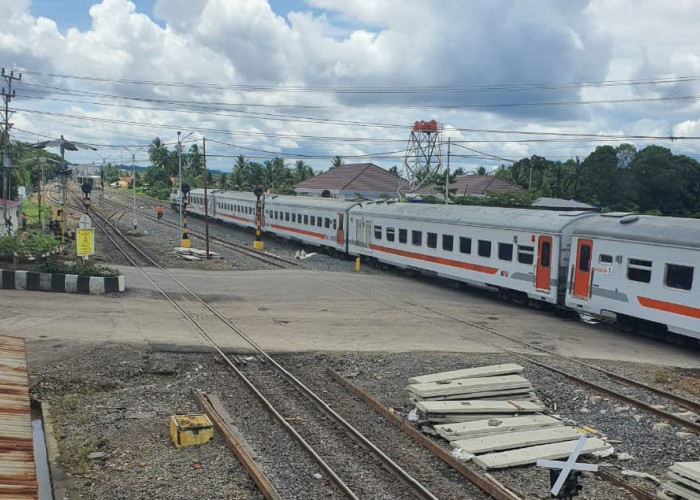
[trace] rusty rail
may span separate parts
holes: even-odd
[[[493,498],[499,500],[518,500],[521,498],[499,483],[494,482],[467,467],[460,461],[452,456],[441,447],[424,436],[409,423],[390,411],[374,398],[333,370],[328,369],[331,377],[365,402],[373,409],[416,441],[424,446],[437,457],[449,465],[482,490]]]
[[[235,436],[207,398],[201,391],[192,389],[192,393],[199,403],[203,410],[209,417],[221,434],[229,447],[234,453],[247,472],[256,484],[265,498],[269,500],[282,500],[283,497],[278,493],[265,474],[248,452],[245,447]]]

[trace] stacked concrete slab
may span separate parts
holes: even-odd
[[[662,498],[670,498],[688,500],[700,500],[700,462],[675,462],[669,469],[668,474],[669,480],[661,485],[659,496]]]
[[[566,426],[556,418],[541,414],[546,408],[538,399],[530,382],[521,375],[523,368],[513,363],[458,370],[409,378],[408,392],[425,422],[431,423],[435,432],[450,442],[453,448],[460,451],[458,456],[473,459],[474,463],[486,469],[501,468],[534,463],[539,459],[556,459],[568,457],[581,434],[578,429]],[[610,445],[599,439],[593,438],[588,440],[582,454],[587,454],[608,449]]]

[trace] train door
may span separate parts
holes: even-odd
[[[372,232],[372,222],[359,217],[356,221],[356,229],[357,245],[366,249],[366,252],[370,252],[370,248]]]
[[[344,213],[338,213],[337,216],[337,244],[339,245],[343,245],[344,243]]]
[[[550,292],[551,263],[552,245],[552,236],[539,236],[536,272],[536,290]]]
[[[573,296],[582,299],[588,299],[590,295],[591,265],[592,251],[593,241],[588,239],[579,239],[577,247],[576,262],[574,263],[573,284]]]

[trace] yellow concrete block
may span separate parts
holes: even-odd
[[[170,433],[172,441],[177,448],[185,446],[199,445],[207,442],[213,438],[213,425],[207,416],[203,414],[201,415],[175,415],[170,417]]]

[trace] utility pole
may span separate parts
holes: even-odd
[[[1,75],[7,85],[7,90],[2,86],[1,94],[4,102],[3,133],[2,141],[3,145],[3,158],[2,162],[3,182],[2,186],[3,198],[3,216],[7,219],[7,202],[9,194],[8,191],[7,171],[11,163],[9,155],[10,143],[10,129],[12,125],[9,121],[10,114],[9,109],[10,100],[15,97],[15,92],[12,88],[13,81],[20,81],[22,76],[20,72],[16,77],[13,70],[7,75],[5,68],[2,68]]]
[[[450,146],[451,144],[450,139],[452,138],[448,138],[447,162],[445,182],[445,203],[447,206],[449,197],[448,195],[449,193],[449,186],[450,164]]]

